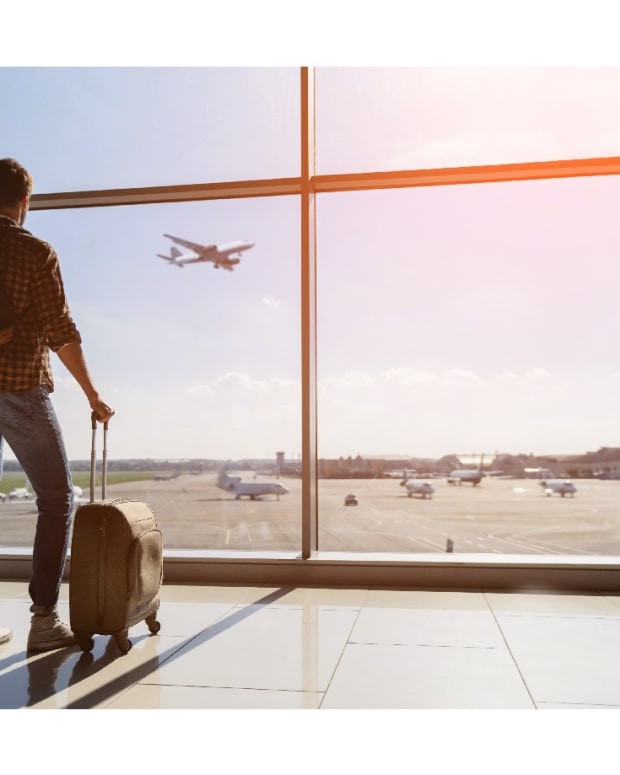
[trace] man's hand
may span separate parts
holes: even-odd
[[[104,423],[108,421],[116,412],[102,400],[97,398],[91,401],[90,404],[92,410],[96,416],[96,418],[99,422]]]

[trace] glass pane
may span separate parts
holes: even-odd
[[[2,155],[16,158],[27,166],[35,178],[35,193],[199,183],[299,175],[299,71],[294,68],[109,68],[0,68],[3,85],[3,114],[12,118],[0,125]]]
[[[301,489],[299,474],[301,418],[299,308],[299,207],[296,198],[275,198],[30,213],[25,226],[57,247],[73,316],[80,330],[89,367],[106,401],[117,410],[108,431],[109,497],[137,498],[153,504],[168,548],[205,549],[299,550]],[[89,407],[83,395],[57,358],[52,356],[56,385],[53,400],[63,428],[75,482],[87,498],[91,435]],[[243,253],[231,272],[208,263],[189,263],[179,270],[156,255],[169,254],[172,243],[163,232],[208,245],[247,239],[255,245]],[[35,505],[7,500],[0,504],[0,539],[4,545],[32,546]],[[256,490],[257,484],[285,485],[289,492],[281,497],[269,492],[259,500],[235,499],[236,487],[217,488],[218,474],[223,467]],[[6,468],[0,489],[5,492],[25,485],[24,477]],[[99,431],[99,462],[103,436]]]
[[[591,178],[322,195],[318,208],[318,323],[320,548],[324,550],[441,552],[450,544],[457,552],[619,554],[620,439],[617,404],[620,373],[614,342],[620,322],[616,203],[620,194],[619,177]],[[482,467],[485,475],[477,485],[462,483],[452,471]],[[551,479],[570,477],[577,493],[552,493]],[[409,492],[402,482],[413,478],[429,482],[435,493]],[[357,496],[358,506],[344,506],[348,494]]]
[[[316,75],[317,173],[322,174],[433,168],[541,161],[617,155],[620,146],[617,127],[620,123],[620,68],[572,67],[450,67],[370,68],[319,68]]]

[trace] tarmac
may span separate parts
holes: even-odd
[[[620,481],[575,480],[577,491],[574,497],[546,496],[538,480],[485,479],[478,485],[449,485],[445,479],[431,479],[435,492],[431,498],[410,497],[397,479],[318,480],[319,548],[323,551],[433,553],[450,551],[461,553],[588,555],[616,556],[620,554]],[[147,480],[119,485],[108,485],[106,497],[144,500],[154,509],[167,549],[185,549],[298,552],[301,544],[301,479],[280,479],[291,492],[278,498],[272,494],[256,500],[239,499],[215,486],[216,474],[207,473],[198,475],[183,475],[167,481]],[[36,518],[36,505],[31,501],[0,502],[0,545],[7,547],[32,547]],[[356,494],[359,505],[344,506],[345,495]],[[245,480],[254,477],[250,472],[238,472]]]

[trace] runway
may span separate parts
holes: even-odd
[[[446,552],[450,540],[454,553],[586,555],[620,556],[620,481],[575,480],[577,491],[574,497],[545,496],[537,480],[486,479],[479,486],[447,484],[446,479],[431,480],[436,491],[430,500],[408,495],[397,479],[318,481],[320,551],[433,553]],[[301,479],[281,479],[290,492],[278,499],[271,494],[260,500],[237,499],[215,486],[216,474],[207,473],[196,476],[186,475],[167,481],[148,480],[120,485],[108,485],[107,496],[144,500],[154,508],[168,549],[188,549],[258,551],[299,551],[301,543]],[[37,507],[31,502],[0,503],[0,546],[32,546]],[[344,506],[344,497],[351,492],[358,496],[358,506]],[[246,479],[250,472],[239,472]]]

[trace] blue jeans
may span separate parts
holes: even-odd
[[[29,592],[34,605],[47,607],[55,605],[58,599],[68,548],[74,509],[74,498],[72,481],[61,430],[46,387],[40,386],[31,390],[17,393],[0,393],[0,479],[2,474],[2,443],[4,438],[22,467],[36,496],[38,515],[33,550],[32,571]]]

